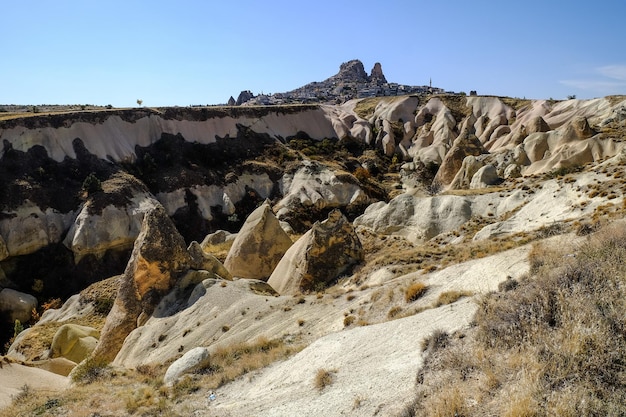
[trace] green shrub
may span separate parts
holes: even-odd
[[[92,172],[87,176],[83,182],[82,186],[82,190],[86,192],[89,196],[94,193],[102,191],[102,187],[101,180],[97,177],[95,173]]]

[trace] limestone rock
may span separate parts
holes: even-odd
[[[6,259],[8,256],[9,258],[9,252],[6,244],[1,235],[0,237],[0,261]]]
[[[209,352],[206,347],[197,347],[187,351],[184,355],[169,366],[164,377],[164,383],[167,385],[172,385],[177,379],[183,375],[201,367],[207,364],[210,359]]]
[[[292,244],[291,240],[281,227],[279,222],[272,212],[270,205],[266,202],[251,213],[242,227],[231,247],[224,264],[227,270],[234,276],[241,278],[267,280],[282,257]]]
[[[51,358],[63,357],[75,363],[79,363],[93,352],[97,344],[100,332],[93,328],[87,326],[83,326],[75,324],[65,324],[59,328],[52,339],[51,354]]]
[[[541,116],[536,116],[535,118],[531,119],[529,123],[525,127],[525,131],[529,134],[543,132],[547,132],[551,130],[549,126]]]
[[[78,365],[75,362],[63,357],[54,358],[40,361],[32,362],[33,366],[46,371],[59,375],[64,376],[68,376],[72,370]]]
[[[521,168],[519,165],[515,164],[511,164],[505,168],[504,174],[504,178],[507,179],[513,178],[517,178],[521,177]]]
[[[387,81],[383,73],[381,64],[377,61],[371,71],[370,80],[370,81],[379,85],[387,83]]]
[[[6,318],[8,322],[12,323],[18,320],[23,323],[28,322],[31,318],[32,312],[37,306],[37,300],[34,296],[11,289],[5,287],[0,293],[0,311]]]
[[[131,257],[123,275],[117,297],[102,330],[99,344],[91,356],[111,362],[120,349],[126,336],[138,326],[138,320],[150,316],[162,297],[172,289],[179,275],[189,268],[190,258],[184,241],[162,207],[157,207],[145,215],[142,226],[142,230],[135,243]]]
[[[311,291],[321,286],[326,286],[348,270],[349,268],[362,261],[364,256],[361,244],[352,226],[339,210],[333,210],[324,222],[314,224],[311,230],[304,234],[285,254],[269,279],[268,284],[280,294],[294,294],[304,291]]]
[[[367,74],[364,69],[362,62],[358,60],[351,60],[340,65],[340,69],[339,73],[329,79],[331,80],[335,80],[339,82],[367,82],[368,78]]]
[[[207,235],[200,244],[203,250],[210,245],[214,245],[221,244],[226,242],[232,238],[234,241],[235,236],[231,233],[227,231],[223,230],[219,230],[215,232]]]
[[[139,234],[143,218],[146,212],[153,209],[160,204],[152,195],[145,191],[135,191],[133,197],[126,201],[124,205],[108,204],[97,212],[94,212],[97,204],[91,200],[87,201],[71,226],[63,243],[74,253],[75,263],[88,254],[92,254],[101,257],[110,249],[129,249]]]
[[[453,230],[465,223],[474,215],[471,200],[464,196],[444,195],[421,198],[405,193],[394,198],[388,203],[380,202],[370,205],[363,214],[354,220],[355,227],[364,226],[383,234],[395,234],[403,236],[414,242],[421,242],[432,238],[442,233]]]
[[[483,146],[476,136],[466,131],[453,141],[453,145],[446,155],[432,183],[442,186],[448,186],[453,180],[457,173],[461,168],[464,159],[470,155],[476,156],[482,154],[487,153]]]
[[[354,176],[346,172],[340,172],[316,161],[304,160],[295,172],[289,172],[284,174],[279,183],[281,193],[284,197],[274,206],[277,217],[282,220],[288,220],[295,230],[299,230],[298,225],[291,221],[290,215],[295,211],[312,208],[319,210],[356,205],[366,205],[370,199]]]
[[[191,268],[197,270],[205,270],[214,273],[227,280],[232,280],[232,275],[216,257],[204,251],[199,243],[193,241],[188,248],[189,253],[191,258],[190,265]]]
[[[586,117],[576,117],[571,120],[565,128],[563,136],[568,139],[570,138],[585,139],[592,137],[596,133],[590,126]]]
[[[53,243],[60,242],[64,233],[71,224],[75,212],[61,213],[50,207],[43,209],[27,199],[22,205],[13,210],[7,210],[0,222],[0,235],[2,239],[0,243],[0,259],[4,259],[10,256],[17,256],[30,254]]]
[[[470,189],[475,189],[486,188],[487,186],[496,184],[502,180],[498,177],[496,169],[493,165],[489,164],[479,169],[473,176],[470,185]]]
[[[458,171],[453,180],[450,184],[450,188],[455,189],[463,189],[470,188],[470,184],[474,175],[484,166],[483,162],[478,160],[475,156],[469,154],[463,161],[461,167]]]

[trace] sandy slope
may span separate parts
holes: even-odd
[[[216,392],[216,400],[205,406],[207,412],[201,415],[239,416],[290,416],[389,415],[400,410],[413,391],[417,372],[423,361],[420,342],[434,330],[439,329],[453,331],[468,325],[477,306],[469,299],[454,304],[426,311],[421,314],[387,323],[358,328],[329,335],[320,339],[289,360],[275,365],[249,378],[244,378]],[[313,384],[318,369],[333,371],[334,379],[333,383],[320,391]]]
[[[406,400],[411,398],[417,373],[422,364],[421,342],[435,330],[440,329],[452,332],[468,326],[477,308],[473,298],[465,298],[453,304],[426,310],[414,316],[374,325],[343,330],[321,337],[295,356],[216,390],[216,401],[198,401],[190,406],[198,416],[350,416],[394,415],[402,409]],[[531,247],[527,245],[488,257],[459,264],[423,277],[431,289],[419,303],[430,304],[442,291],[467,290],[482,294],[497,289],[498,284],[510,276],[516,279],[528,272],[527,252]],[[319,368],[334,372],[334,382],[321,391],[315,388],[314,380]],[[388,285],[394,285],[415,280],[419,272],[392,280]]]
[[[14,396],[18,395],[26,384],[31,389],[37,391],[37,396],[60,391],[68,387],[69,383],[69,379],[65,377],[43,370],[37,368],[25,366],[16,363],[4,364],[0,368],[0,408],[10,405]]]

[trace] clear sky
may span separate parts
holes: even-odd
[[[256,94],[288,91],[313,81],[320,81],[337,73],[341,62],[360,58],[368,72],[379,61],[388,81],[412,85],[426,85],[431,77],[434,86],[450,90],[519,97],[564,99],[571,94],[584,99],[626,93],[626,0],[567,1],[407,0],[312,1],[234,0],[102,1],[80,0],[0,0],[0,104],[111,104],[118,107],[136,106],[136,99],[142,99],[145,106],[219,104],[247,89]]]

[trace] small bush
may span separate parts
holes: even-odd
[[[421,345],[422,351],[428,351],[430,354],[442,348],[446,347],[448,343],[449,337],[448,333],[442,330],[435,330],[432,334],[424,339],[423,340]]]
[[[345,317],[343,323],[345,327],[347,327],[354,323],[356,321],[356,317],[352,315],[349,315]]]
[[[437,307],[444,305],[450,304],[455,302],[461,298],[471,296],[474,294],[469,291],[454,291],[447,291],[440,294],[437,300],[434,305]]]
[[[92,172],[87,176],[83,182],[82,186],[82,190],[86,192],[89,195],[98,192],[102,191],[102,187],[101,180],[97,177],[95,173]]]
[[[498,287],[498,291],[504,292],[513,290],[514,289],[519,285],[518,281],[510,277],[507,277],[507,279],[499,284]]]
[[[394,306],[388,311],[387,316],[390,319],[392,319],[402,312],[402,307],[398,306]]]
[[[428,289],[427,285],[421,282],[417,282],[409,286],[405,292],[405,302],[412,302],[418,299],[424,295]]]
[[[361,167],[357,167],[354,173],[354,176],[361,182],[363,182],[372,177],[370,173],[367,169]]]
[[[74,383],[90,384],[98,380],[107,375],[109,368],[108,362],[98,359],[90,357],[77,366],[71,373],[71,377]]]
[[[332,383],[334,379],[333,372],[323,369],[319,369],[315,375],[314,384],[315,388],[321,391]]]

